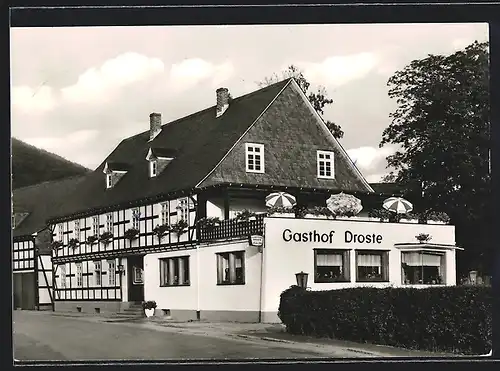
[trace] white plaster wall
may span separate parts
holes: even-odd
[[[230,200],[229,211],[229,218],[234,218],[240,211],[247,210],[258,213],[261,212],[265,212],[267,209],[265,205],[262,201],[257,200],[245,199],[237,199],[233,198]],[[221,198],[212,198],[207,200],[206,209],[207,217],[219,217],[220,219],[224,219],[224,200]]]
[[[243,242],[206,245],[193,250],[177,251],[146,255],[144,259],[145,267],[145,300],[156,300],[159,309],[179,310],[184,309],[206,311],[259,311],[260,295],[261,255],[255,247],[250,247],[247,241]],[[217,261],[216,254],[222,252],[240,251],[245,250],[245,285],[217,285]],[[190,286],[160,287],[160,264],[159,259],[164,258],[190,256]]]
[[[144,284],[145,300],[154,300],[157,304],[157,309],[184,310],[197,310],[197,290],[198,288],[196,284],[198,277],[196,266],[196,257],[197,259],[196,250],[176,251],[153,254],[149,254],[144,257],[144,274],[145,282]],[[160,259],[167,258],[180,257],[183,256],[189,256],[189,272],[190,286],[178,286],[160,287]]]
[[[52,282],[52,268],[51,257],[48,255],[40,255],[38,259],[41,259],[41,263],[37,259],[38,269],[39,302],[41,304],[51,304]],[[48,288],[42,288],[39,286],[51,286]],[[40,270],[45,269],[45,274]]]
[[[121,264],[124,266],[124,273],[121,274],[122,299],[122,302],[127,302],[128,300],[128,278],[129,274],[128,270],[127,259],[126,257],[120,257],[122,258],[118,258],[117,269],[118,271],[118,265]],[[118,284],[120,284],[120,275],[117,275]]]
[[[432,243],[455,244],[455,235],[453,226],[392,223],[381,223],[354,221],[276,218],[265,218],[265,234],[263,287],[262,306],[264,311],[277,312],[279,305],[280,294],[296,282],[295,274],[301,271],[309,273],[308,286],[313,290],[322,290],[339,289],[349,287],[370,286],[374,287],[401,286],[401,250],[393,247],[397,243],[417,243],[415,236],[421,233],[429,233],[432,237]],[[351,283],[314,283],[314,248],[327,248],[352,249],[350,258]],[[357,249],[389,250],[389,283],[355,283],[355,253]],[[319,233],[328,233],[335,231],[333,243],[295,242],[284,242],[283,237],[283,232],[286,228],[295,232],[307,232],[315,230]],[[380,234],[382,239],[380,244],[354,243],[345,243],[345,230],[358,234]],[[454,273],[453,253],[448,253],[447,267],[451,267],[447,273],[447,285],[455,283],[451,278]]]
[[[247,241],[244,242],[216,245],[212,245],[209,247],[201,247],[199,250],[199,273],[200,277],[199,284],[199,302],[200,310],[215,311],[259,311],[260,303],[261,254],[258,252],[256,247],[251,247]],[[217,264],[216,253],[236,251],[240,251],[245,250],[245,285],[217,285]]]

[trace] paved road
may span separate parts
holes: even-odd
[[[15,311],[13,315],[14,325],[14,358],[18,360],[134,360],[205,359],[241,359],[250,358],[271,359],[318,358],[328,356],[323,353],[317,353],[309,349],[304,351],[290,348],[285,345],[254,342],[229,338],[225,339],[169,332],[121,323],[102,323],[64,317],[56,317],[46,313],[22,311]]]

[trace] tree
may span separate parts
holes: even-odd
[[[321,86],[318,87],[316,93],[309,92],[310,84],[304,76],[302,71],[294,65],[290,65],[287,70],[283,71],[281,79],[275,72],[272,76],[264,78],[265,79],[257,84],[262,88],[288,78],[294,77],[296,81],[313,106],[320,115],[324,115],[324,107],[333,103],[332,99],[328,98],[327,93],[325,88]],[[343,137],[344,133],[339,125],[338,125],[328,120],[325,122],[328,128],[335,138],[339,139]]]
[[[481,242],[477,234],[488,236],[491,218],[490,181],[490,166],[489,73],[489,58],[488,43],[480,43],[476,41],[464,49],[447,56],[432,55],[420,60],[414,60],[402,70],[395,73],[388,81],[389,97],[397,100],[397,109],[390,116],[393,122],[384,130],[380,147],[390,143],[399,145],[400,149],[387,158],[388,166],[396,170],[389,175],[409,192],[417,191],[422,196],[415,208],[424,211],[433,210],[446,212],[456,226],[457,242],[474,249],[477,256],[469,263],[479,265],[487,261],[487,250],[492,250],[487,238]]]

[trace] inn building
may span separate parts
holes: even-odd
[[[149,130],[123,140],[96,169],[81,182],[48,221],[53,234],[52,253],[54,307],[56,311],[111,312],[122,311],[145,300],[154,300],[157,304],[156,315],[166,315],[176,319],[276,322],[280,292],[295,283],[295,274],[300,271],[309,273],[309,286],[315,290],[370,285],[379,287],[407,285],[418,286],[455,284],[455,243],[453,226],[406,223],[383,223],[368,219],[367,210],[374,205],[380,205],[385,195],[374,191],[350,159],[341,144],[335,139],[296,82],[291,78],[237,98],[232,98],[226,88],[216,90],[214,106],[163,125],[160,113],[151,113],[149,120]],[[343,191],[362,199],[365,210],[355,218],[328,220],[310,216],[299,218],[284,214],[266,216],[265,196],[274,191],[284,191],[295,196],[298,205],[304,207],[323,206],[330,195]],[[415,236],[421,233],[433,235],[432,243],[416,243]],[[301,238],[311,233],[320,235],[319,240]],[[207,218],[219,218],[221,223],[207,224]],[[251,216],[243,219],[244,211]]]

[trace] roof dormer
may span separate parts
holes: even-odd
[[[112,162],[107,161],[104,167],[103,172],[106,176],[106,188],[108,189],[114,187],[118,182],[128,171],[128,165],[124,163]]]
[[[169,163],[174,159],[175,155],[175,151],[169,149],[161,148],[150,148],[146,157],[146,159],[149,163],[149,177],[155,177],[162,172]]]

